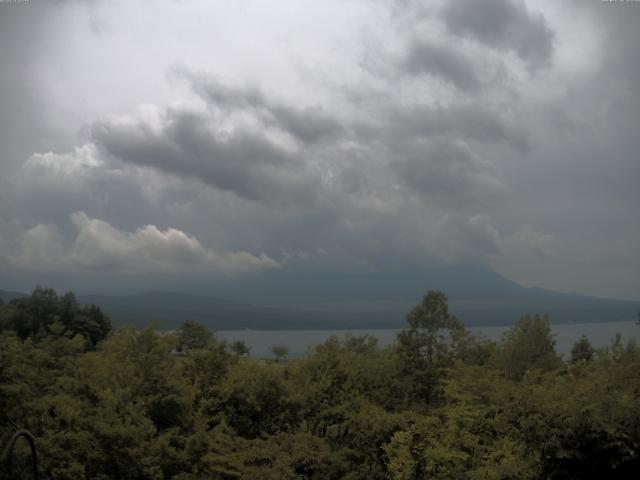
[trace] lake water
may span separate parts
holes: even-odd
[[[243,340],[251,349],[251,356],[261,358],[274,357],[269,348],[275,344],[283,344],[289,347],[290,351],[289,356],[294,357],[304,355],[315,345],[322,343],[332,335],[343,337],[348,333],[359,336],[368,334],[377,338],[381,347],[394,342],[399,329],[359,329],[357,330],[231,330],[218,332],[222,337],[230,341]],[[598,348],[610,345],[616,334],[620,333],[624,341],[635,339],[640,343],[640,326],[631,320],[630,322],[616,322],[573,324],[560,324],[551,326],[553,332],[556,336],[556,350],[560,353],[565,355],[569,353],[574,342],[583,335],[587,336],[593,345]],[[504,332],[512,327],[506,326],[470,327],[473,333],[480,333],[492,340],[498,340]]]

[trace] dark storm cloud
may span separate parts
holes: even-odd
[[[343,128],[339,123],[324,113],[323,109],[319,107],[309,107],[302,109],[298,109],[279,106],[277,107],[271,107],[270,111],[281,127],[286,131],[306,143],[311,143],[339,135],[339,134],[344,133]]]
[[[234,109],[243,108],[249,108],[259,109],[267,107],[267,101],[263,94],[258,88],[252,87],[228,86],[209,74],[198,72],[194,72],[182,67],[177,66],[172,68],[170,73],[172,77],[185,80],[195,93],[205,99],[210,103],[222,108],[230,108]]]
[[[472,38],[489,46],[505,50],[512,50],[521,58],[534,67],[544,65],[550,61],[553,53],[553,46],[554,34],[547,24],[543,16],[529,11],[522,0],[458,0],[446,2],[442,12],[442,16],[449,30],[453,34]]]
[[[462,208],[470,206],[476,209],[486,209],[488,201],[497,197],[504,187],[495,176],[495,169],[490,163],[485,161],[472,152],[465,143],[446,140],[439,140],[434,142],[424,143],[415,143],[407,148],[405,160],[399,166],[400,173],[407,184],[445,208]]]
[[[213,76],[195,73],[182,69],[173,69],[173,74],[186,80],[191,88],[207,104],[204,111],[190,111],[171,109],[161,112],[160,127],[150,125],[146,120],[136,120],[125,124],[106,121],[95,123],[91,129],[91,138],[109,153],[126,162],[157,168],[173,174],[196,178],[216,188],[232,192],[243,198],[273,205],[285,202],[312,202],[318,191],[318,176],[310,166],[309,156],[313,155],[316,144],[338,139],[345,135],[345,130],[339,122],[325,113],[321,107],[293,107],[272,101],[256,88],[231,87],[221,83]]]
[[[526,136],[508,123],[499,112],[488,111],[478,104],[450,106],[401,108],[393,102],[382,122],[368,130],[359,130],[355,123],[347,127],[318,108],[294,108],[278,104],[257,89],[225,86],[211,76],[181,72],[195,91],[205,102],[206,108],[200,111],[173,109],[162,110],[156,121],[136,119],[123,122],[105,121],[92,125],[92,140],[105,151],[127,163],[151,167],[180,176],[196,178],[217,189],[233,192],[240,197],[271,206],[280,206],[287,203],[303,208],[308,218],[322,217],[335,223],[318,225],[318,229],[333,231],[333,242],[342,242],[340,230],[346,216],[359,219],[346,221],[350,229],[364,221],[386,225],[381,213],[389,210],[384,203],[399,205],[416,192],[428,199],[434,208],[480,211],[498,196],[503,188],[491,163],[474,154],[463,138],[489,143],[505,143],[520,151],[527,150]],[[390,189],[389,178],[400,178],[399,190]],[[287,143],[274,134],[282,134],[295,141]],[[324,207],[312,206],[321,197]],[[249,124],[241,122],[238,118],[250,119]],[[353,241],[363,248],[362,241]]]
[[[230,132],[217,129],[216,120],[203,113],[168,110],[163,115],[160,128],[155,129],[141,120],[125,125],[107,122],[95,123],[91,129],[93,140],[111,154],[126,162],[157,168],[176,175],[197,178],[214,187],[235,193],[243,198],[269,203],[278,203],[285,200],[308,201],[315,189],[313,176],[291,151],[256,129],[246,128],[236,128]]]
[[[482,103],[463,103],[456,105],[446,106],[440,105],[432,106],[417,106],[398,109],[390,115],[391,122],[387,132],[400,142],[413,137],[448,137],[453,139],[462,138],[487,143],[504,143],[519,152],[526,153],[530,148],[530,141],[527,131],[506,114],[494,109],[490,109]]]
[[[264,120],[305,143],[311,143],[344,133],[344,128],[339,122],[325,113],[320,106],[300,108],[279,104],[270,100],[258,88],[247,88],[229,87],[210,75],[195,73],[184,69],[176,68],[172,72],[177,76],[186,79],[193,90],[205,99],[209,104],[222,109],[241,110],[248,110],[258,115]]]
[[[403,65],[410,73],[417,74],[423,73],[432,75],[451,83],[456,87],[464,91],[473,92],[481,86],[473,65],[469,58],[450,47],[445,45],[438,45],[433,43],[416,40],[411,43]]]

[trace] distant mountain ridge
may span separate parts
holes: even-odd
[[[579,323],[635,320],[640,310],[640,302],[604,299],[577,294],[567,294],[536,287],[524,287],[487,268],[474,266],[456,266],[425,269],[398,269],[381,273],[359,274],[342,274],[326,272],[321,274],[278,272],[273,275],[245,280],[241,283],[215,286],[217,297],[164,291],[121,296],[107,295],[77,295],[82,304],[92,303],[100,306],[116,324],[146,325],[151,322],[160,328],[174,328],[185,320],[194,320],[208,325],[215,329],[320,329],[399,328],[404,326],[406,314],[428,290],[441,290],[448,294],[451,311],[469,326],[512,324],[524,314],[548,313],[553,323]],[[23,294],[16,292],[0,291],[0,297],[6,300]]]
[[[0,290],[0,300],[7,302],[15,298],[18,298],[23,297],[28,295],[25,293],[13,291]]]

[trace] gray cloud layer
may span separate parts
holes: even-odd
[[[317,194],[319,177],[308,159],[325,143],[344,136],[344,131],[340,123],[323,112],[321,107],[298,108],[269,102],[258,89],[235,88],[221,84],[213,77],[180,70],[181,75],[206,104],[206,108],[199,110],[169,109],[159,112],[152,125],[148,119],[137,119],[125,124],[109,121],[97,122],[91,128],[91,139],[110,154],[128,162],[158,168],[174,174],[197,178],[214,187],[236,193],[239,197],[271,204],[286,202],[311,202]]]
[[[443,17],[449,30],[456,35],[467,36],[496,48],[513,51],[521,58],[534,66],[544,65],[550,61],[553,51],[553,32],[547,25],[542,15],[535,14],[529,11],[523,0],[487,0],[483,1],[465,0],[458,0],[453,2],[446,2],[443,12]]]
[[[403,2],[403,11],[390,14],[388,2],[335,3],[330,12],[315,11],[308,25],[326,25],[326,31],[295,30],[305,15],[297,13],[275,37],[250,23],[248,15],[260,5],[248,4],[235,21],[234,12],[193,0],[184,4],[160,3],[157,22],[172,36],[175,16],[199,29],[186,4],[233,23],[232,32],[208,28],[186,39],[177,57],[168,55],[175,42],[158,47],[139,41],[140,11],[129,5],[91,11],[91,21],[104,27],[86,28],[86,10],[74,3],[46,10],[53,18],[49,25],[61,39],[74,33],[85,40],[68,47],[31,48],[21,57],[3,43],[0,49],[12,71],[0,83],[0,102],[8,108],[21,103],[24,112],[0,115],[8,129],[0,145],[0,210],[1,282],[19,278],[28,285],[55,271],[68,280],[83,279],[97,289],[120,277],[162,272],[170,283],[192,269],[198,278],[245,274],[275,268],[374,270],[395,263],[473,262],[486,264],[522,282],[590,293],[638,297],[640,225],[636,211],[639,143],[637,82],[640,66],[633,52],[640,44],[635,27],[639,10],[568,3],[561,7],[516,0],[459,1],[416,7],[416,2]],[[121,71],[134,85],[150,85],[127,98],[114,88],[112,100],[81,95],[102,83],[101,75],[115,82],[118,76],[108,67],[116,47],[123,58],[140,61],[140,72]],[[54,96],[57,62],[70,72],[67,96]],[[335,9],[350,9],[358,27],[338,32]],[[105,59],[97,76],[70,61],[74,58]],[[32,6],[28,14],[10,13],[17,26],[42,17],[44,11]],[[183,61],[205,36],[212,51]],[[267,62],[252,52],[263,43],[274,52]],[[598,42],[614,42],[617,48],[606,51]],[[594,263],[603,281],[588,275]],[[290,31],[296,31],[296,42],[287,40]],[[35,105],[29,97],[47,99]],[[33,131],[21,127],[35,121]]]
[[[456,87],[462,90],[472,92],[476,90],[480,87],[480,80],[478,79],[473,65],[469,58],[447,46],[417,40],[412,43],[405,61],[405,66],[409,72],[416,73],[426,73],[434,75],[452,83]]]

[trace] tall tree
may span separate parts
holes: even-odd
[[[276,358],[276,361],[279,362],[285,359],[289,353],[289,348],[287,345],[283,344],[275,344],[270,347],[271,352],[273,353]]]
[[[580,339],[575,342],[571,350],[571,362],[574,363],[582,361],[591,361],[595,353],[595,350],[588,338],[583,334]]]
[[[211,341],[214,335],[212,331],[206,326],[195,321],[187,320],[181,326],[178,330],[177,345],[178,350],[184,352],[190,350],[201,349],[206,347]]]
[[[398,349],[403,368],[403,373],[408,379],[407,387],[409,396],[418,401],[432,402],[437,396],[437,385],[441,370],[452,363],[454,356],[454,345],[456,340],[465,330],[463,324],[454,316],[449,313],[447,296],[443,292],[437,291],[429,291],[424,297],[422,301],[411,310],[407,316],[409,327],[398,334]]]
[[[520,380],[528,370],[533,369],[544,371],[550,371],[560,366],[562,362],[555,349],[555,336],[551,330],[548,315],[535,315],[534,317],[525,316],[520,319],[511,330],[505,333],[503,340],[502,357],[502,364],[505,376],[513,380]]]

